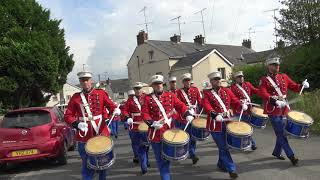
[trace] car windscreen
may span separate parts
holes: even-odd
[[[22,112],[15,112],[9,113],[5,115],[1,124],[1,127],[4,128],[29,128],[46,124],[50,123],[51,121],[50,113],[46,111],[24,111]]]

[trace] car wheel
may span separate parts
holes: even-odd
[[[63,153],[62,151],[61,155],[58,156],[56,160],[57,160],[57,164],[59,165],[63,165],[67,164],[67,150],[68,152],[67,144],[68,143],[64,142]]]

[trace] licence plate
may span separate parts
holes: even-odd
[[[38,154],[38,150],[36,149],[28,149],[30,150],[26,150],[14,151],[11,153],[12,157],[26,156]]]

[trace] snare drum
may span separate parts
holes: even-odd
[[[265,114],[263,114],[263,109],[258,107],[252,107],[251,112],[251,116],[250,121],[249,121],[252,126],[256,128],[264,129],[265,128],[268,121],[268,116]]]
[[[307,138],[309,135],[309,128],[313,123],[313,119],[308,115],[302,112],[296,111],[290,111],[287,116],[287,121],[285,127],[285,132],[295,137],[303,138]]]
[[[230,122],[227,126],[227,143],[229,147],[239,150],[249,150],[251,147],[251,137],[253,132],[253,128],[247,123],[243,122]]]
[[[161,154],[162,152],[162,157],[168,160],[185,160],[188,156],[189,154],[188,150],[190,137],[189,138],[189,134],[182,130],[178,129],[169,129],[163,133],[162,142],[162,149]]]
[[[192,121],[192,125],[191,132],[192,137],[199,141],[207,140],[209,137],[210,133],[207,131],[206,126],[207,120],[204,118],[198,118],[200,119],[195,119]]]
[[[113,142],[111,138],[110,137],[102,136],[97,136],[88,140],[88,141],[85,146],[85,150],[88,156],[87,163],[88,168],[96,170],[104,170],[113,165],[115,160],[115,156],[113,152]]]
[[[142,142],[143,140],[142,144],[147,145],[149,144],[148,135],[148,128],[149,128],[147,124],[143,122],[144,123],[139,124],[138,129],[140,133],[142,136]]]

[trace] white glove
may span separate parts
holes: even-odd
[[[121,114],[121,110],[119,108],[115,108],[113,112],[113,114],[119,116]]]
[[[128,118],[127,121],[128,124],[131,125],[133,124],[133,119],[132,118]]]
[[[163,126],[164,125],[156,121],[155,120],[151,126],[153,127],[157,130],[162,128]]]
[[[275,102],[278,107],[281,108],[285,107],[286,106],[286,102],[278,100]]]
[[[216,121],[222,122],[224,119],[220,114],[218,114],[215,119],[216,119]]]
[[[194,117],[190,115],[186,117],[186,119],[190,124],[194,119]]]
[[[304,89],[305,88],[306,89],[310,87],[309,82],[307,82],[307,78],[305,81],[304,80],[302,84]]]
[[[79,129],[84,132],[88,131],[88,124],[84,122],[80,122],[78,125],[78,129]]]
[[[188,111],[190,115],[194,115],[195,113],[194,109],[192,108],[193,109],[189,109]]]
[[[242,110],[244,111],[248,110],[248,105],[246,104],[242,104]]]

